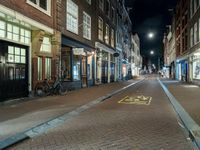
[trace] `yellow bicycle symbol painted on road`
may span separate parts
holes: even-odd
[[[128,104],[143,105],[150,105],[152,98],[153,97],[147,96],[139,95],[141,96],[131,97],[127,96],[121,100],[119,101],[118,102],[118,103],[123,104]]]

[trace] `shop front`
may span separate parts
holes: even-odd
[[[116,77],[116,57],[114,57],[114,55],[115,51],[102,44],[98,42],[96,42],[97,53],[96,60],[96,78],[99,83],[106,83],[115,82],[116,78],[115,75]]]
[[[194,53],[194,55],[192,57],[192,82],[196,84],[200,85],[200,52],[196,53]]]
[[[70,39],[67,39],[65,36],[62,40],[61,59],[61,77],[64,82],[65,87],[69,90],[80,89],[78,88],[88,87],[94,85],[94,52],[92,48],[88,46],[78,43]]]
[[[188,60],[187,59],[183,59],[185,60],[177,61],[177,69],[176,76],[178,80],[186,82],[188,81]]]

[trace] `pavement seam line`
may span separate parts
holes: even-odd
[[[91,101],[88,103],[76,108],[73,110],[64,114],[54,118],[42,123],[31,128],[16,134],[13,136],[7,138],[7,139],[0,141],[0,150],[4,149],[20,141],[37,136],[38,136],[46,132],[50,129],[54,127],[56,127],[61,124],[77,116],[82,112],[98,104],[115,95],[123,91],[128,88],[141,82],[145,80],[145,78],[130,84],[120,89],[116,90],[115,91]]]
[[[184,124],[184,125],[189,133],[189,137],[190,135],[196,144],[198,148],[199,150],[200,148],[200,137],[198,137],[193,133],[196,131],[200,131],[200,127],[199,126],[191,117],[185,110],[178,101],[171,93],[167,88],[158,77],[157,79],[161,86],[163,90],[169,99],[174,109]]]

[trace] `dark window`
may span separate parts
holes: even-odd
[[[15,77],[16,81],[18,79],[20,79],[20,70],[21,69],[17,68],[15,70]]]
[[[37,2],[36,1],[38,0],[29,0],[33,3],[36,4]]]
[[[9,80],[13,80],[14,78],[14,68],[13,67],[9,67],[8,71],[9,73]]]
[[[105,9],[106,15],[109,16],[110,14],[110,4],[109,0],[106,0]]]
[[[44,9],[47,10],[47,0],[40,0],[39,2],[39,6]]]

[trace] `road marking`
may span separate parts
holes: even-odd
[[[127,96],[122,99],[119,101],[117,102],[120,104],[128,104],[143,105],[150,105],[152,98],[153,97],[147,96],[139,95],[141,96],[131,97]]]

